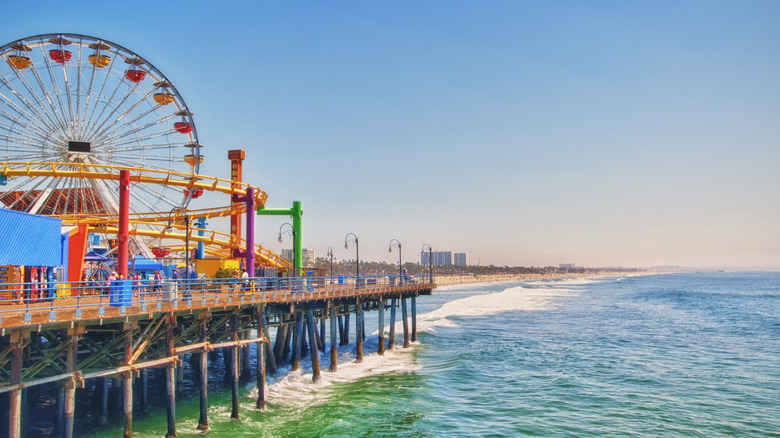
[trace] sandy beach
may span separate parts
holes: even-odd
[[[516,281],[537,280],[545,280],[565,278],[577,278],[599,276],[639,275],[646,274],[645,272],[640,273],[635,271],[630,272],[608,271],[603,272],[571,273],[520,274],[511,274],[477,275],[470,274],[462,275],[435,275],[435,283],[439,286],[445,286],[449,285],[488,282]]]

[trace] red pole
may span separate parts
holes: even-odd
[[[119,224],[117,270],[124,278],[127,278],[128,264],[128,257],[129,239],[128,235],[129,225],[129,205],[130,175],[128,170],[120,170],[119,201]]]

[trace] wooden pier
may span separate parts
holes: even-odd
[[[256,345],[257,408],[265,406],[266,370],[273,373],[282,362],[290,362],[293,370],[299,369],[301,355],[307,344],[312,364],[312,378],[316,383],[320,378],[319,351],[326,352],[328,331],[330,354],[329,372],[337,372],[338,347],[349,343],[350,319],[355,322],[356,361],[363,360],[363,342],[366,331],[364,313],[378,309],[378,354],[395,345],[396,308],[402,311],[404,347],[416,340],[416,297],[430,294],[437,286],[429,277],[398,285],[392,277],[318,277],[311,279],[251,279],[247,284],[211,279],[153,286],[122,284],[111,286],[88,284],[70,284],[78,296],[0,305],[0,406],[8,405],[8,437],[24,437],[22,397],[26,389],[41,385],[61,385],[55,436],[73,437],[76,391],[89,383],[101,384],[99,423],[106,423],[109,379],[121,380],[125,438],[132,436],[134,405],[145,407],[148,392],[147,377],[150,370],[161,369],[164,374],[167,414],[167,437],[176,437],[176,396],[181,377],[181,356],[188,353],[197,375],[200,398],[198,429],[208,429],[208,353],[222,349],[232,389],[231,418],[239,418],[239,379],[250,379],[250,347]],[[385,345],[385,310],[390,308],[389,337]],[[271,339],[270,330],[276,328],[275,338]]]

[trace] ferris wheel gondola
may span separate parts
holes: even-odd
[[[122,46],[100,38],[74,34],[47,34],[25,38],[0,47],[0,151],[3,162],[27,163],[31,169],[45,168],[48,163],[72,164],[82,169],[89,165],[171,171],[189,174],[195,183],[203,158],[192,113],[171,81],[143,57]],[[113,180],[77,178],[16,176],[0,187],[0,207],[39,214],[58,215],[110,214],[118,211],[119,183]],[[138,184],[131,192],[131,211],[137,213],[164,211],[187,206],[195,192],[161,184]]]

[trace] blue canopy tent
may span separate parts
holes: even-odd
[[[109,260],[108,258],[94,252],[95,251],[90,251],[85,255],[84,260],[90,262],[105,262]]]
[[[134,272],[147,271],[147,273],[153,273],[153,271],[162,269],[162,264],[141,256],[137,256],[128,262],[128,269]]]

